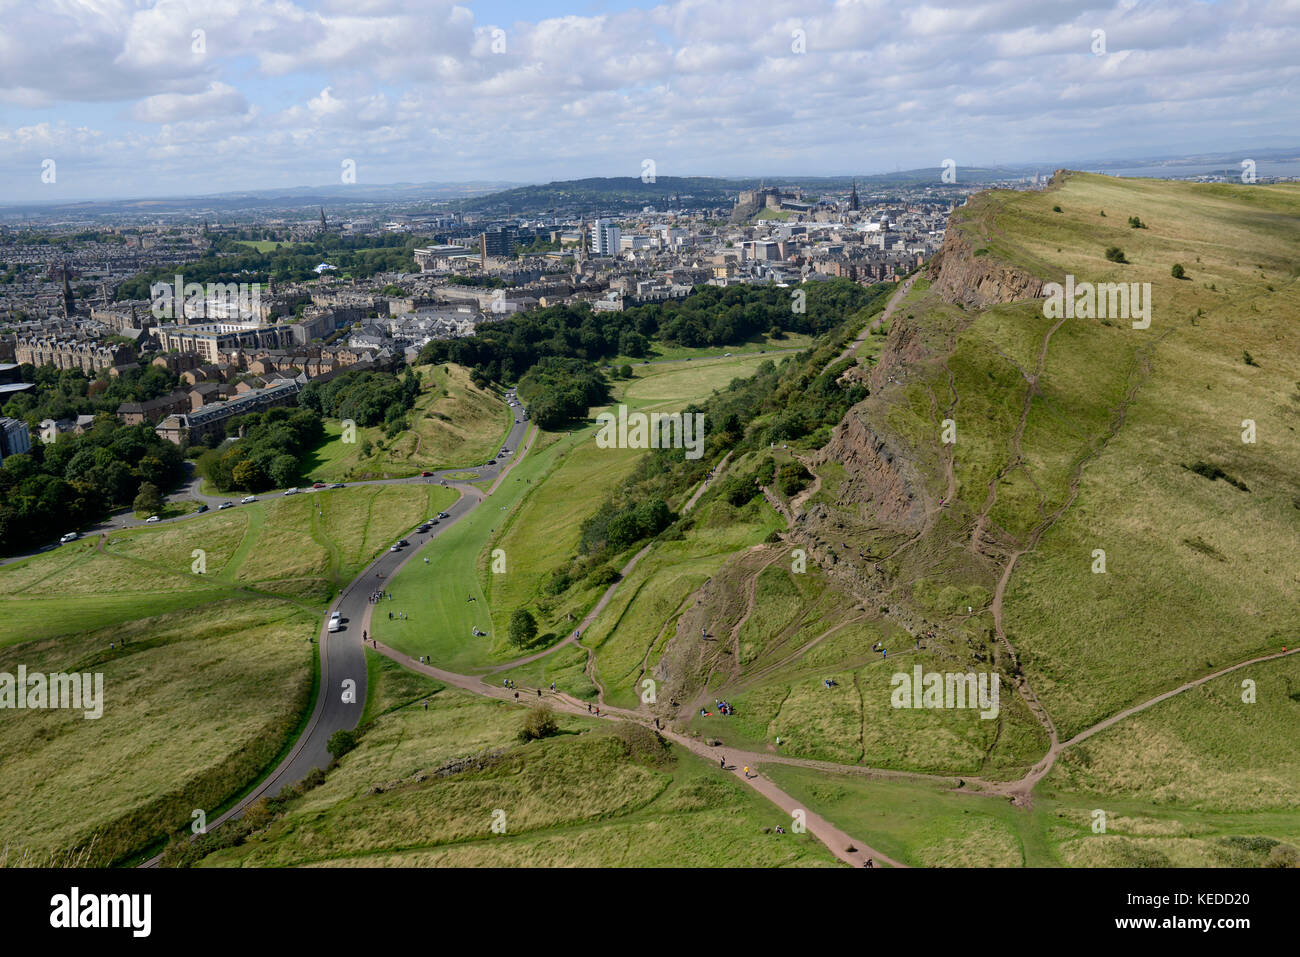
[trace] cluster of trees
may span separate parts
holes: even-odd
[[[590,362],[574,358],[547,357],[540,360],[519,381],[517,388],[518,395],[528,406],[531,417],[540,428],[553,430],[574,419],[585,418],[591,406],[604,404],[609,398],[608,385],[599,369]]]
[[[115,295],[116,300],[148,299],[151,285],[156,282],[173,282],[176,274],[182,274],[187,282],[209,283],[214,282],[266,282],[268,278],[281,282],[300,281],[316,278],[315,267],[322,262],[328,262],[340,272],[363,278],[382,272],[416,272],[413,249],[429,243],[427,238],[395,234],[376,237],[346,237],[327,235],[313,241],[289,244],[264,252],[230,238],[219,239],[199,260],[179,266],[161,266],[138,274],[120,285]]]
[[[49,446],[36,442],[29,453],[8,456],[0,467],[0,552],[9,553],[26,550],[49,541],[70,530],[101,519],[112,509],[131,506],[145,484],[161,490],[173,486],[182,476],[183,456],[178,446],[159,438],[149,425],[126,427],[109,415],[100,415],[84,435],[65,434]]]
[[[201,474],[222,492],[238,489],[252,491],[291,486],[299,480],[301,456],[321,441],[325,432],[319,414],[309,409],[279,407],[230,419],[226,431],[232,435],[242,426],[245,436],[235,443],[203,453],[198,460],[197,466]]]
[[[493,381],[514,381],[544,357],[574,357],[594,362],[619,355],[646,356],[654,340],[691,347],[736,345],[760,334],[823,333],[869,303],[884,284],[866,289],[846,279],[835,279],[790,289],[744,284],[723,288],[702,285],[683,300],[645,305],[597,315],[586,304],[549,307],[486,325],[471,337],[430,342],[421,354],[421,362],[437,363],[456,362]]]
[[[3,415],[26,421],[31,427],[46,418],[57,419],[73,418],[78,415],[115,411],[124,402],[142,402],[168,394],[176,388],[179,378],[167,369],[151,365],[112,378],[105,372],[93,378],[78,370],[61,370],[49,365],[36,367],[24,363],[20,368],[22,381],[34,383],[36,388],[15,394],[3,405]]]
[[[606,559],[615,556],[638,542],[655,536],[672,524],[676,518],[662,499],[651,499],[619,506],[608,502],[595,514],[584,522],[581,529],[579,552],[593,569]]]
[[[299,394],[299,406],[323,416],[353,420],[360,426],[385,425],[389,437],[407,427],[407,413],[413,408],[421,390],[421,382],[414,370],[408,367],[403,376],[371,369],[345,373],[323,383],[312,382]]]

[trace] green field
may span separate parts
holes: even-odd
[[[514,609],[529,606],[537,614],[543,635],[563,636],[604,589],[569,592],[561,600],[542,607],[538,592],[553,570],[574,552],[582,520],[595,511],[643,452],[596,447],[594,422],[566,433],[543,434],[501,485],[472,514],[444,532],[432,548],[429,563],[410,563],[389,584],[394,610],[406,613],[406,620],[375,619],[374,632],[379,640],[411,656],[428,655],[438,667],[473,672],[510,661],[521,653],[508,642],[506,626]],[[674,411],[709,394],[738,376],[751,374],[763,356],[662,364],[638,370],[634,379],[620,385],[613,398],[634,410]],[[505,573],[492,572],[494,550],[504,554]],[[474,637],[475,628],[488,636]]]
[[[20,663],[30,670],[104,673],[104,715],[97,720],[61,710],[10,712],[0,727],[0,833],[5,863],[109,863],[142,850],[169,830],[189,824],[192,809],[204,809],[210,817],[272,765],[295,734],[309,702],[316,648],[306,640],[319,632],[325,602],[395,538],[455,500],[456,492],[439,486],[408,485],[363,487],[268,499],[166,525],[115,532],[104,539],[86,539],[0,568],[0,672],[13,673]]]
[[[202,860],[204,866],[832,866],[836,862],[812,835],[776,835],[770,828],[789,820],[748,789],[691,754],[655,745],[649,731],[625,738],[605,722],[561,716],[559,737],[521,745],[514,739],[526,709],[445,689],[420,700],[379,717],[323,783],[295,801],[262,832]]]

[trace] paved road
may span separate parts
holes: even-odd
[[[434,542],[442,532],[465,517],[488,496],[480,488],[465,481],[452,481],[445,476],[469,470],[461,468],[437,471],[432,478],[397,479],[358,483],[352,485],[396,484],[440,482],[460,492],[459,500],[445,510],[449,514],[427,533],[409,532],[404,536],[411,544],[397,552],[386,550],[341,591],[329,612],[340,612],[342,626],[339,632],[329,633],[327,615],[319,633],[321,677],[316,703],[305,729],[283,761],[247,795],[207,825],[211,829],[240,816],[261,797],[273,797],[286,787],[303,780],[314,768],[326,769],[332,760],[327,748],[330,737],[338,730],[355,730],[363,713],[368,690],[363,637],[371,593],[380,590],[409,561]],[[527,452],[523,441],[531,422],[525,419],[513,424],[503,447],[511,449],[513,454],[488,466],[471,468],[480,476],[476,481],[499,479]],[[159,854],[145,863],[146,868],[157,866],[162,858]],[[323,490],[313,494],[329,494]]]

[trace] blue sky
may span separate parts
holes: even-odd
[[[0,0],[0,201],[160,195],[340,182],[345,162],[354,162],[359,182],[499,180],[530,182],[595,175],[638,175],[649,158],[660,175],[848,174],[937,165],[948,157],[967,165],[1170,154],[1297,145],[1300,1],[985,0],[907,3],[892,0],[666,0],[657,4],[588,0],[460,2],[417,0]],[[46,160],[55,161],[54,182],[40,178]]]

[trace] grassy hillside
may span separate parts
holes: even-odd
[[[455,492],[438,486],[413,485],[345,489],[258,502],[156,528],[146,527],[88,539],[0,568],[0,672],[72,671],[104,674],[104,714],[94,721],[65,710],[7,712],[0,733],[0,859],[10,865],[82,860],[101,865],[141,850],[166,832],[189,822],[193,808],[204,809],[210,816],[271,766],[295,734],[310,699],[316,648],[306,640],[319,632],[325,602],[393,539],[455,500]]]
[[[465,368],[453,364],[415,366],[422,383],[422,391],[408,417],[411,427],[387,439],[381,426],[355,428],[355,442],[344,443],[339,421],[326,420],[326,436],[319,447],[304,458],[303,473],[307,481],[329,482],[408,477],[420,472],[485,462],[493,457],[514,421],[514,411],[494,392],[475,387]]]

